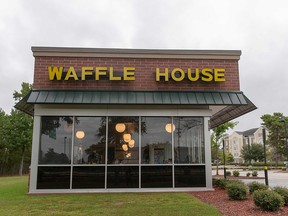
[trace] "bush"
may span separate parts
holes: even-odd
[[[227,186],[227,191],[229,198],[229,199],[234,200],[243,200],[247,198],[248,191],[248,187],[244,184],[238,183],[232,183]]]
[[[286,171],[286,167],[282,167],[281,169],[282,171]]]
[[[258,172],[257,171],[253,171],[252,174],[253,177],[257,177],[258,176]]]
[[[219,187],[221,189],[226,189],[227,181],[229,180],[225,179],[216,179],[214,183],[216,187]]]
[[[251,173],[249,172],[245,174],[247,175],[245,176],[250,177]]]
[[[230,171],[226,171],[226,176],[231,176],[231,172]]]
[[[274,187],[273,191],[277,192],[280,196],[281,195],[284,201],[284,203],[287,207],[288,205],[288,188],[284,187],[277,186],[279,187]]]
[[[284,203],[283,198],[277,193],[273,191],[267,190],[258,190],[253,193],[253,197],[255,205],[259,207],[263,210],[268,211],[277,211]]]
[[[218,179],[212,178],[212,185],[215,186],[216,186],[217,182]]]
[[[233,184],[240,184],[245,185],[245,183],[240,180],[236,179],[229,179],[226,183],[226,187],[227,189],[228,185]]]
[[[247,184],[247,185],[249,189],[250,194],[253,194],[254,191],[259,190],[267,190],[268,188],[269,187],[265,185],[265,184],[257,182],[258,181],[254,181],[252,182]]]
[[[226,189],[228,185],[233,184],[241,184],[245,185],[245,183],[241,182],[243,181],[233,179],[229,180],[230,179],[213,179],[213,185],[220,188],[221,189]]]
[[[234,170],[233,172],[233,176],[236,177],[238,177],[240,174],[238,170]]]

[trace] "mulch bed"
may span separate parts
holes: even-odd
[[[254,204],[253,197],[249,194],[248,199],[240,201],[235,201],[229,200],[226,190],[218,189],[220,188],[215,188],[215,191],[207,191],[191,192],[192,195],[196,197],[202,201],[211,205],[215,207],[220,211],[222,215],[227,216],[240,216],[238,215],[245,216],[268,216],[283,215],[287,216],[288,214],[288,206],[286,206],[282,207],[279,211],[273,212],[267,212],[263,211]]]

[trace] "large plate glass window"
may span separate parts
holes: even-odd
[[[205,155],[204,146],[204,137],[203,122],[203,118],[199,117],[174,117],[173,122],[175,126],[174,135],[174,158],[175,164],[204,164],[205,160],[204,155]]]
[[[171,117],[142,117],[141,125],[143,125],[141,140],[141,146],[142,164],[172,164],[172,133],[175,128],[172,123]]]
[[[39,164],[71,164],[71,155],[72,137],[73,121],[73,117],[65,116],[67,117],[49,116],[42,116],[41,119],[40,140],[39,149]]]
[[[139,164],[139,117],[108,117],[108,164]]]
[[[73,157],[74,164],[105,164],[105,160],[106,132],[106,117],[75,117],[75,127],[74,150]]]

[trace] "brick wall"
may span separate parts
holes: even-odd
[[[110,90],[207,90],[230,91],[236,91],[240,90],[239,85],[238,60],[202,60],[180,59],[162,59],[120,58],[110,58],[78,57],[35,57],[34,89],[87,89]],[[81,72],[81,66],[91,66],[95,67],[100,66],[109,67],[113,67],[114,72],[122,72],[124,67],[135,67],[135,81],[111,81],[107,79],[97,81],[93,79],[75,81],[72,79],[65,81],[49,80],[48,70],[48,66],[63,66],[65,72],[71,66],[75,67],[76,72]],[[166,82],[164,80],[159,82],[156,81],[156,68],[159,67],[163,72],[165,67],[168,67],[170,72],[174,68],[180,68],[186,71],[189,67],[193,69],[197,68],[225,68],[226,70],[225,74],[226,82],[206,82],[202,81],[192,82],[187,79],[180,82],[177,82],[173,80]]]

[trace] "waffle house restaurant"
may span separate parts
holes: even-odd
[[[238,63],[242,52],[231,50],[156,50],[122,49],[66,48],[44,47],[31,47],[35,60],[35,65],[33,89],[15,107],[34,117],[33,141],[29,193],[68,193],[178,191],[207,190],[212,189],[210,136],[208,130],[257,108],[240,90]]]

